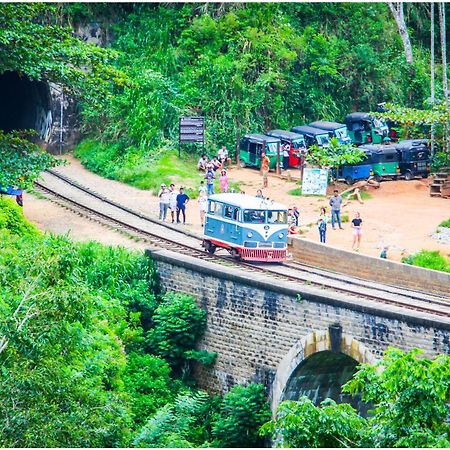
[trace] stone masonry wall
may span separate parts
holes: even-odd
[[[280,392],[289,373],[302,359],[312,352],[327,349],[325,337],[329,326],[339,324],[342,328],[341,351],[364,362],[380,356],[389,345],[407,350],[417,346],[424,349],[426,355],[431,356],[440,353],[450,353],[450,319],[434,317],[368,301],[289,282],[276,281],[258,274],[245,272],[162,250],[148,251],[157,265],[163,287],[168,291],[182,292],[194,296],[201,308],[207,311],[207,330],[199,346],[218,353],[216,364],[211,368],[198,368],[196,375],[199,385],[209,391],[226,392],[234,385],[261,381],[270,391],[274,384]],[[356,357],[355,348],[358,344],[366,356]]]
[[[289,249],[295,260],[313,266],[331,270],[365,279],[398,286],[435,293],[446,296],[450,295],[450,274],[433,270],[421,268],[401,263],[368,256],[307,240],[303,238],[289,237]]]

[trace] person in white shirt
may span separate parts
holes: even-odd
[[[175,216],[177,208],[177,203],[176,198],[179,193],[175,188],[175,185],[172,183],[169,188],[170,192],[169,208],[170,208],[172,224],[173,223],[175,222]]]
[[[228,163],[229,166],[231,162],[231,160],[228,155],[228,151],[226,147],[227,146],[222,146],[222,148],[218,150],[218,159],[221,164],[221,167],[224,168],[225,163]]]
[[[202,191],[199,192],[198,202],[199,206],[200,217],[201,223],[202,228],[204,225],[204,220],[207,209],[207,197],[206,192],[202,190]]]
[[[208,158],[204,153],[199,160],[198,163],[198,170],[205,171],[207,167],[208,162]]]

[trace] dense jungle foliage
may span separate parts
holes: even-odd
[[[385,3],[332,3],[244,4],[225,4],[129,5],[126,9],[116,6],[117,19],[112,27],[115,36],[110,45],[120,54],[116,66],[128,74],[130,83],[105,101],[101,110],[85,105],[83,111],[84,129],[108,145],[98,145],[94,152],[78,152],[89,165],[104,175],[122,179],[124,170],[148,164],[148,159],[158,159],[159,153],[175,145],[178,137],[178,119],[180,115],[205,115],[207,120],[207,150],[212,154],[224,143],[233,153],[237,135],[249,132],[261,132],[270,128],[285,128],[318,119],[342,121],[346,114],[354,110],[373,111],[378,102],[387,101],[410,107],[425,107],[429,96],[429,10],[426,4],[405,4],[407,22],[411,27],[415,61],[411,67],[406,62],[396,25]],[[86,15],[68,8],[75,20],[86,20]]]
[[[347,113],[354,110],[373,111],[379,101],[388,101],[403,107],[429,108],[430,87],[429,62],[429,4],[404,4],[405,16],[412,40],[414,60],[412,66],[406,63],[397,27],[386,3],[209,3],[51,4],[23,4],[1,4],[0,9],[0,72],[16,71],[32,79],[62,83],[65,90],[80,102],[83,129],[97,144],[80,148],[78,154],[93,171],[140,186],[146,169],[177,144],[178,120],[181,115],[205,115],[207,125],[207,152],[215,153],[219,145],[226,144],[233,154],[237,136],[249,132],[260,132],[270,128],[284,128],[318,119],[342,120]],[[90,23],[101,24],[107,48],[100,48],[75,37],[73,30]],[[436,80],[442,79],[439,49],[437,51]],[[436,81],[437,99],[442,99],[441,83]]]
[[[259,427],[270,418],[269,408],[262,385],[237,386],[223,397],[213,397],[195,388],[189,373],[193,361],[211,364],[216,354],[194,349],[195,343],[205,329],[205,314],[190,296],[161,294],[155,269],[151,261],[140,253],[103,246],[93,242],[78,244],[63,236],[44,235],[24,219],[21,209],[9,199],[0,199],[0,446],[5,447],[120,447],[133,445],[151,447],[187,447],[204,445],[227,446],[260,446],[264,440],[258,434]]]

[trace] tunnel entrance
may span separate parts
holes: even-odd
[[[367,416],[367,412],[370,406],[365,403],[358,397],[353,397],[347,394],[342,393],[341,388],[355,373],[358,362],[352,358],[342,353],[337,353],[329,351],[324,351],[315,353],[307,358],[298,366],[289,379],[284,392],[282,400],[297,400],[302,396],[306,396],[311,399],[317,407],[325,398],[330,398],[339,403],[349,403],[363,416]]]
[[[44,82],[30,80],[27,76],[21,76],[15,72],[7,71],[0,75],[0,129],[5,132],[9,132],[16,130],[33,129],[37,131],[40,139],[45,140],[48,138],[51,129],[52,121],[50,92],[48,84]]]

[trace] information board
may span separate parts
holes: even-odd
[[[310,168],[305,168],[303,173],[302,188],[302,195],[321,195],[325,196],[328,184],[328,169]]]
[[[205,117],[181,117],[179,125],[179,143],[190,142],[204,142]]]

